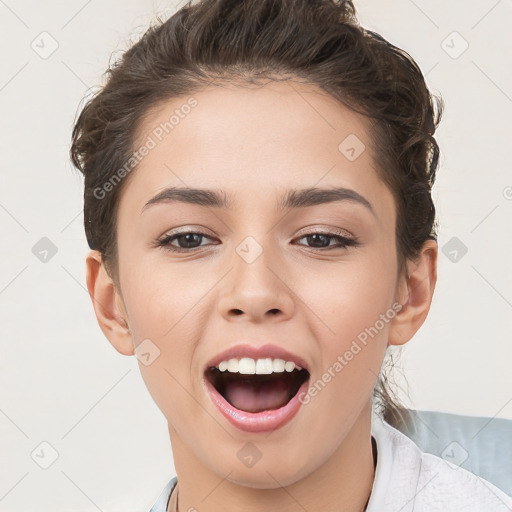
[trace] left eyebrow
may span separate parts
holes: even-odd
[[[368,200],[354,190],[341,187],[335,188],[318,188],[312,187],[304,189],[296,189],[288,190],[286,194],[282,197],[277,206],[280,210],[292,208],[303,208],[332,202],[349,200],[360,204],[367,208],[375,217],[375,213],[371,204]],[[185,203],[208,207],[229,209],[233,209],[233,202],[231,197],[227,196],[225,192],[215,190],[184,187],[171,187],[163,190],[147,202],[142,209],[141,214],[150,206],[162,203],[177,201]]]
[[[370,202],[364,197],[352,189],[348,189],[343,187],[331,188],[318,188],[313,187],[299,190],[289,190],[278,205],[279,209],[308,207],[338,201],[349,200],[360,204],[367,208],[375,217],[375,212]]]

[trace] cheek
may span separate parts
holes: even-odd
[[[356,255],[353,260],[326,267],[324,271],[313,274],[306,274],[302,279],[299,294],[319,317],[330,327],[335,331],[334,335],[345,337],[349,334],[354,334],[354,328],[365,328],[369,322],[374,323],[393,303],[396,281],[396,267],[393,254],[387,255],[376,250],[374,254],[367,253],[358,260]]]
[[[308,321],[309,326],[314,326],[313,336],[317,339],[320,346],[322,366],[321,373],[328,371],[336,375],[337,384],[343,387],[347,381],[361,382],[361,389],[369,390],[380,370],[386,349],[390,320],[396,315],[393,306],[396,280],[395,252],[383,246],[381,250],[361,252],[361,257],[333,266],[329,272],[315,274],[314,280],[310,275],[302,282],[299,294],[312,312]],[[335,384],[331,389],[338,388]]]
[[[309,401],[315,416],[319,417],[329,409],[332,421],[332,438],[337,439],[355,420],[371,396],[385,355],[390,321],[394,316],[393,303],[395,279],[393,257],[382,253],[376,257],[362,258],[357,264],[340,266],[321,279],[317,278],[314,286],[303,286],[305,301],[313,312],[308,321],[309,326],[315,325],[313,335],[319,346],[321,365],[317,368],[313,379],[310,383],[309,394],[304,400]],[[319,427],[318,436],[325,435]]]
[[[195,311],[207,289],[207,283],[200,278],[200,272],[183,271],[179,266],[154,265],[148,260],[142,261],[134,267],[137,271],[127,272],[122,285],[126,302],[129,307],[128,313],[131,321],[132,332],[140,339],[151,337],[164,343],[170,343],[187,322],[190,316],[197,316]]]
[[[171,274],[165,268],[159,268],[149,265],[145,268],[141,265],[137,265],[137,272],[127,272],[121,282],[130,321],[130,327],[135,345],[145,343],[149,348],[151,363],[146,365],[139,359],[139,368],[146,385],[155,402],[167,418],[172,420],[177,411],[188,411],[186,417],[194,417],[193,403],[185,389],[191,389],[191,363],[201,327],[200,323],[204,317],[201,300],[208,289],[206,282],[202,287],[200,282],[175,271]]]
[[[150,338],[159,349],[161,362],[172,362],[171,368],[182,376],[190,373],[190,365],[192,356],[198,337],[197,333],[202,319],[201,310],[201,299],[207,290],[200,286],[193,286],[191,279],[182,279],[183,283],[154,271],[146,278],[140,276],[139,283],[143,283],[139,291],[131,295],[131,303],[132,313],[130,317],[134,335],[140,340]]]

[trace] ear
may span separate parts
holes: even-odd
[[[98,323],[102,331],[117,351],[124,355],[134,355],[134,347],[133,342],[128,324],[128,320],[121,296],[117,289],[116,285],[106,271],[100,252],[94,250],[89,252],[86,258],[86,278],[89,294],[91,298]]]
[[[402,305],[402,309],[397,314],[390,323],[388,345],[402,345],[409,341],[422,325],[429,311],[437,278],[437,264],[438,246],[435,240],[426,240],[416,261],[407,260],[408,275],[401,276],[398,283],[396,301]]]

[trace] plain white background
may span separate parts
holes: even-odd
[[[122,356],[114,350],[98,328],[85,283],[85,256],[88,250],[83,229],[82,177],[72,168],[68,155],[72,125],[79,104],[90,88],[100,85],[112,53],[114,59],[141,35],[156,14],[165,19],[174,12],[176,3],[151,0],[86,0],[35,2],[23,0],[0,0],[0,28],[2,34],[0,80],[0,152],[1,156],[0,231],[2,238],[0,281],[0,324],[2,329],[0,365],[0,511],[148,511],[174,472],[166,421],[147,392],[135,358]],[[443,153],[434,194],[439,218],[439,278],[430,315],[414,339],[407,345],[401,363],[412,401],[406,403],[415,408],[512,419],[512,345],[509,340],[512,324],[512,253],[510,221],[512,216],[511,129],[512,94],[511,41],[512,2],[508,0],[455,1],[397,0],[356,0],[361,25],[378,32],[413,56],[426,76],[430,89],[444,97],[447,108],[437,137]],[[43,236],[50,239],[58,251],[44,264],[34,253]],[[457,260],[452,262],[454,244],[458,244]],[[53,45],[59,45],[51,55],[42,57]],[[461,257],[461,243],[468,249]]]

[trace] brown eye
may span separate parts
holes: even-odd
[[[189,231],[166,236],[158,241],[156,245],[170,251],[177,252],[191,252],[208,244],[200,243],[205,239],[212,239],[203,232]],[[314,232],[301,236],[298,240],[306,239],[308,247],[319,250],[327,250],[343,248],[361,245],[356,239],[349,238],[337,233],[332,233]],[[330,243],[333,241],[338,242],[334,244]]]
[[[356,246],[360,244],[354,239],[348,238],[339,234],[331,233],[327,233],[317,232],[315,233],[310,233],[303,236],[298,240],[307,239],[309,246],[314,249],[327,249],[344,248],[350,246]],[[334,245],[330,245],[332,240],[339,242]]]
[[[204,245],[205,244],[201,244],[202,239],[209,238],[206,234],[199,232],[189,231],[178,233],[173,235],[169,235],[158,241],[157,245],[171,251],[186,252],[196,249]],[[171,243],[177,241],[177,246]]]

